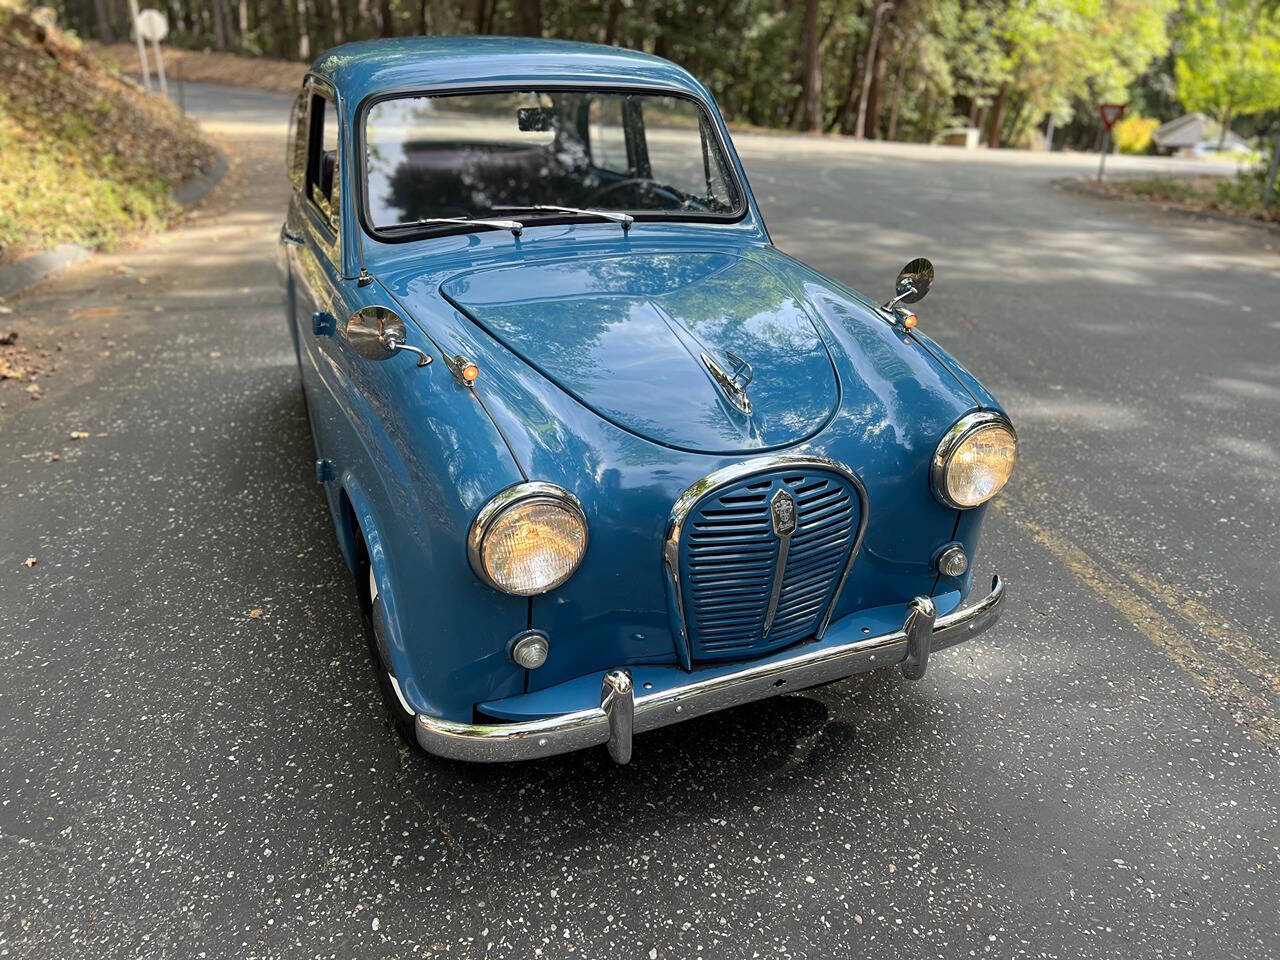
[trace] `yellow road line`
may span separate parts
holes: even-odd
[[[1108,571],[1065,537],[1017,514],[1006,502],[1001,504],[1002,511],[1170,659],[1216,704],[1226,708],[1255,740],[1270,746],[1280,746],[1280,719],[1271,703],[1248,686],[1226,665],[1200,651],[1172,620],[1160,612],[1130,586]]]
[[[1245,631],[1223,625],[1226,619],[1216,614],[1194,598],[1181,596],[1174,588],[1159,582],[1136,570],[1127,570],[1126,575],[1141,587],[1157,598],[1190,625],[1218,643],[1222,649],[1244,669],[1257,676],[1280,695],[1280,664]]]

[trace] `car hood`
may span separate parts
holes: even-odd
[[[725,252],[633,252],[473,269],[449,277],[439,287],[444,297],[519,357],[600,416],[637,435],[677,449],[713,453],[749,452],[796,444],[817,433],[839,406],[841,385],[814,314],[786,272],[758,259]],[[732,372],[734,355],[750,364],[749,412],[743,411],[703,359],[704,355],[722,370]]]

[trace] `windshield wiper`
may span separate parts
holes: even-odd
[[[635,219],[633,216],[624,213],[546,204],[536,204],[538,205],[518,206],[500,205],[492,209],[517,212],[556,212],[577,215],[594,217],[618,223],[622,226],[624,233],[628,232]]]
[[[524,224],[517,220],[507,219],[460,217],[448,217],[446,218],[425,218],[397,223],[394,227],[403,227],[441,225],[460,225],[490,227],[495,229],[510,230],[515,237],[519,237],[523,230]]]

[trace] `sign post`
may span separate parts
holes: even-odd
[[[130,15],[134,25],[134,33],[137,45],[144,87],[148,93],[152,91],[149,65],[146,52],[145,43],[139,23],[139,12],[137,0],[129,0]]]
[[[135,15],[135,26],[139,39],[140,49],[144,39],[151,42],[157,65],[157,74],[162,95],[167,99],[168,95],[166,76],[159,43],[167,36],[168,22],[165,14],[153,8],[148,8]]]
[[[1127,104],[1099,104],[1099,112],[1104,128],[1100,153],[1100,161],[1097,179],[1100,183],[1103,179],[1105,166],[1105,159],[1111,145],[1111,131],[1114,125],[1124,114]]]
[[[1280,167],[1280,135],[1278,135],[1275,143],[1264,189],[1263,208],[1264,213],[1268,210],[1271,202],[1278,167]]]

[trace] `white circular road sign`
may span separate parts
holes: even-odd
[[[169,26],[167,16],[162,12],[153,8],[141,10],[137,17],[137,30],[139,35],[143,40],[158,43],[164,39],[167,34]]]

